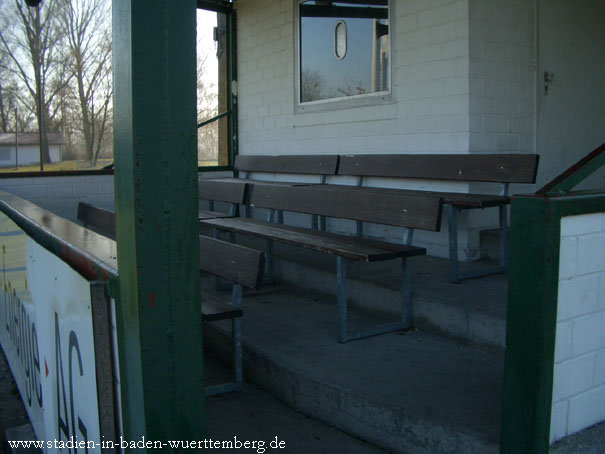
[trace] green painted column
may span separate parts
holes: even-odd
[[[202,347],[202,326],[199,296],[199,257],[197,221],[196,48],[196,0],[113,0],[113,26],[115,194],[117,221],[119,296],[116,306],[117,314],[124,439],[137,441],[144,437],[150,441],[184,440],[202,440],[205,434]]]

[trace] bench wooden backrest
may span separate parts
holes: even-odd
[[[265,208],[297,212],[315,215],[405,227],[437,231],[441,223],[442,201],[440,197],[425,195],[406,195],[395,193],[386,193],[367,191],[348,187],[328,186],[268,186],[262,185],[252,187],[250,198],[251,205]]]
[[[205,236],[200,236],[200,268],[204,270],[233,282],[249,288],[257,289],[260,287],[263,275],[265,262],[265,256],[263,252],[228,242]]]
[[[202,180],[204,179],[198,181],[198,194],[199,198],[209,200],[240,204],[245,203],[248,186],[245,182],[233,182],[210,180]]]
[[[114,239],[116,238],[115,217],[115,213],[109,210],[98,208],[83,202],[78,203],[77,219],[82,222],[84,226],[100,234]]]
[[[535,183],[539,156],[532,154],[461,154],[457,155],[449,154],[428,154],[377,155],[353,155],[341,156],[338,172],[339,175],[344,175],[433,179],[511,183],[524,183],[531,184]]]
[[[338,155],[279,155],[275,156],[267,155],[239,155],[235,157],[234,169],[238,171],[249,172],[284,173],[323,175],[335,175],[337,170],[339,157]]]

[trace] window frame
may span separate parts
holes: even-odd
[[[228,171],[233,171],[235,157],[238,153],[238,139],[237,84],[237,34],[236,13],[232,2],[220,0],[211,0],[209,1],[197,0],[197,9],[201,9],[226,15],[227,22],[226,39],[227,65],[227,99],[228,105],[225,114],[221,112],[210,121],[201,122],[206,126],[224,116],[227,116],[228,130],[228,165],[204,166],[198,166],[198,173]],[[196,131],[200,128],[199,123]]]
[[[392,63],[393,27],[393,22],[394,13],[392,0],[388,0],[387,8],[388,8],[389,39],[388,54],[389,63],[388,68],[388,90],[379,92],[325,99],[313,101],[301,102],[301,51],[300,4],[309,0],[294,0],[294,95],[294,99],[295,113],[316,112],[345,109],[355,107],[362,107],[393,103],[393,67]]]

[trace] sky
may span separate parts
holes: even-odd
[[[198,58],[204,55],[208,55],[206,63],[208,80],[217,85],[218,77],[218,60],[216,57],[216,50],[215,43],[213,39],[213,30],[217,24],[216,13],[207,10],[197,9],[197,40],[198,46],[197,50],[198,54]]]

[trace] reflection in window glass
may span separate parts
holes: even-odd
[[[309,1],[299,3],[300,49],[300,103],[386,92],[390,90],[389,51],[389,15],[388,0],[346,1]]]

